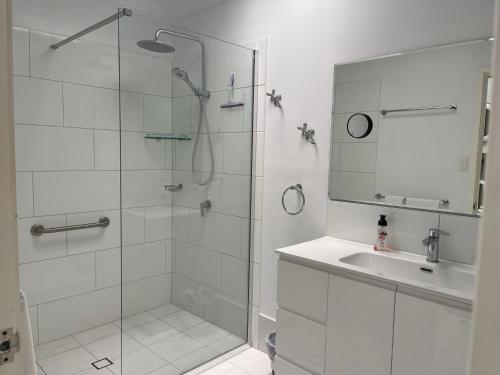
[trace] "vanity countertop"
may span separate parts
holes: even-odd
[[[467,305],[472,305],[474,296],[474,284],[475,266],[467,265],[443,260],[436,264],[427,262],[424,256],[394,250],[388,251],[374,251],[371,245],[326,236],[318,239],[278,249],[276,251],[282,259],[289,260],[322,269],[326,268],[333,272],[343,272],[394,284],[399,288],[421,292]],[[346,263],[346,259],[357,257],[364,258],[367,266],[362,266]],[[377,263],[391,263],[390,265],[395,271],[398,264],[405,265],[394,272],[388,272],[386,268],[378,268]],[[420,269],[432,270],[430,275]],[[450,288],[450,283],[455,286]]]

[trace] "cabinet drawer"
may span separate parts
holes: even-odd
[[[279,306],[284,307],[289,310],[293,311],[317,321],[326,322],[328,283],[328,273],[301,266],[280,259],[278,266],[278,294],[277,298]]]
[[[275,367],[275,375],[312,375],[311,373],[304,370],[292,364],[281,358],[276,358]]]
[[[278,308],[277,315],[277,352],[280,357],[286,359],[291,359],[300,366],[312,372],[319,374],[324,374],[326,331],[326,327],[324,326]]]

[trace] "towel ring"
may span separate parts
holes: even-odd
[[[281,200],[284,211],[290,215],[296,215],[302,212],[304,208],[306,202],[305,197],[303,190],[303,188],[301,184],[297,184],[295,185],[289,186],[289,187],[285,189],[282,195],[282,199]],[[302,198],[302,204],[299,210],[295,212],[292,212],[288,210],[285,204],[285,196],[289,190],[294,190],[298,192],[301,196]]]

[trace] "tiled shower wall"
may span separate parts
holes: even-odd
[[[70,44],[56,51],[49,49],[49,45],[59,39],[45,33],[17,26],[14,31],[14,84],[18,218],[21,285],[28,297],[35,343],[42,343],[100,325],[120,318],[120,171],[118,65],[116,48],[81,41]],[[170,228],[171,196],[162,187],[171,180],[171,160],[170,145],[165,143],[148,144],[143,137],[143,131],[158,131],[167,124],[159,119],[169,118],[170,72],[170,62],[131,52],[124,51],[122,55],[124,64],[125,84],[123,121],[124,173],[123,183],[124,229],[126,233],[123,250],[124,314],[130,314],[170,302]],[[102,216],[108,216],[112,222],[108,228],[32,236],[29,230],[32,225],[59,226],[97,221]],[[162,74],[154,78],[142,73],[144,66],[155,69]]]

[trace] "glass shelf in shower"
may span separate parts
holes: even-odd
[[[191,140],[191,136],[187,135],[179,134],[165,134],[153,133],[149,133],[144,136],[145,139],[170,140],[187,141]]]

